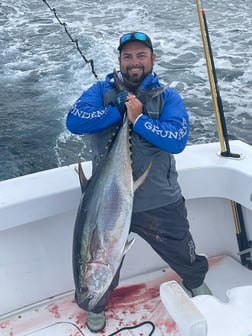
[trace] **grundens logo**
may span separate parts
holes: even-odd
[[[181,139],[188,133],[188,125],[185,119],[183,119],[183,125],[179,130],[175,132],[168,130],[161,129],[157,126],[159,125],[154,125],[150,122],[145,122],[144,124],[145,128],[149,130],[154,133],[163,138],[168,138]]]
[[[98,118],[108,113],[108,107],[106,107],[102,110],[95,111],[91,112],[87,112],[82,110],[80,110],[74,105],[70,112],[71,113],[83,119],[91,119]]]

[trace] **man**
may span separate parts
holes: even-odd
[[[190,233],[186,209],[180,187],[177,181],[177,173],[173,154],[182,152],[187,144],[189,129],[189,118],[182,99],[174,89],[168,88],[159,95],[144,102],[141,99],[140,93],[162,86],[159,81],[158,76],[152,71],[156,58],[150,37],[143,32],[134,32],[125,34],[120,38],[119,55],[120,72],[118,74],[127,89],[125,92],[117,92],[113,74],[108,74],[104,82],[98,82],[82,94],[70,111],[67,117],[67,126],[70,131],[76,134],[91,134],[92,138],[93,170],[98,165],[104,152],[105,148],[115,129],[121,123],[125,112],[132,125],[132,164],[134,180],[142,175],[152,160],[152,167],[143,185],[135,192],[131,226],[131,230],[146,240],[152,247],[179,275],[183,280],[184,287],[191,291],[192,296],[200,294],[211,294],[204,281],[205,275],[208,270],[208,260],[203,256],[196,255],[194,242]],[[105,325],[105,308],[112,290],[118,285],[119,271],[107,293],[99,303],[93,312],[89,312],[87,316],[87,324],[90,330],[96,332],[101,331]]]

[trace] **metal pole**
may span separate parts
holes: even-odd
[[[201,31],[202,38],[207,66],[209,81],[211,89],[212,97],[214,108],[218,133],[220,145],[221,147],[221,152],[226,152],[226,148],[224,140],[223,133],[220,116],[217,98],[217,92],[214,79],[213,72],[208,43],[207,39],[206,34],[203,17],[200,2],[200,0],[196,0],[199,19]]]
[[[219,92],[216,73],[215,69],[210,40],[207,27],[205,12],[202,8],[201,10],[200,0],[196,0],[199,19],[206,60],[210,85],[215,113],[220,145],[221,147],[221,155],[226,157],[237,158],[237,159],[241,158],[239,154],[234,154],[230,152],[227,133],[225,120],[222,103],[221,97]],[[237,240],[240,252],[247,251],[250,246],[248,241],[243,217],[241,205],[231,200],[231,205],[233,214],[236,231]],[[251,260],[249,252],[240,253],[242,265],[251,266]]]

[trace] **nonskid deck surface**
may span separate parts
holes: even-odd
[[[136,326],[146,321],[146,324],[134,329],[120,331],[117,335],[123,336],[132,335],[138,335],[145,336],[150,335],[153,327],[148,321],[154,324],[155,329],[152,335],[159,336],[163,335],[179,336],[180,334],[177,324],[166,310],[159,296],[160,285],[165,282],[173,280],[180,282],[180,279],[171,269],[167,268],[155,272],[143,275],[123,281],[120,286],[113,293],[106,311],[107,324],[105,330],[95,335],[102,336],[108,336],[122,328]],[[2,316],[0,320],[0,332],[1,336],[82,336],[94,335],[88,329],[86,325],[86,312],[79,309],[73,299],[74,295],[73,290],[71,292],[47,299],[41,302],[4,317]],[[206,280],[215,297],[226,302],[229,300],[226,295],[226,291],[234,287],[244,286],[252,284],[252,272],[242,266],[236,261],[230,257],[222,256],[209,259],[210,268]]]

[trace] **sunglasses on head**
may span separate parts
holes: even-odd
[[[149,40],[149,38],[145,33],[139,32],[136,32],[132,33],[128,33],[123,35],[120,39],[120,44],[122,44],[129,40],[134,39],[141,41],[145,41]]]

